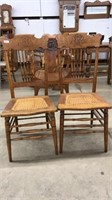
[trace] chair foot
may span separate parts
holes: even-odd
[[[60,154],[64,153],[63,152],[62,148],[60,148]]]

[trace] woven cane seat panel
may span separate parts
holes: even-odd
[[[90,94],[86,93],[84,94],[70,94],[66,95],[66,98],[65,103],[59,103],[59,108],[62,109],[60,108],[70,109],[68,108],[73,109],[86,109],[95,108],[99,108],[103,107],[101,108],[109,107],[109,104],[103,100],[98,96],[94,94]]]
[[[30,110],[43,109],[48,107],[48,106],[44,99],[42,98],[28,98],[27,100],[25,99],[17,99],[17,100],[13,107],[12,108],[13,111],[23,110],[27,111],[25,110]]]

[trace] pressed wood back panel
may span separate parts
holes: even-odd
[[[61,48],[60,59],[60,81],[61,87],[62,85],[61,91],[63,91],[63,85],[69,83],[93,83],[92,91],[95,92],[96,88],[96,83],[98,64],[98,49],[100,45],[101,39],[102,36],[100,34],[94,35],[90,35],[77,33],[75,34],[61,35],[57,35],[58,47]],[[94,53],[95,55],[95,62],[94,66],[91,65],[90,54],[89,48],[91,51],[95,49]],[[63,78],[62,75],[63,67],[64,65],[66,69],[67,67],[68,74],[67,76]]]
[[[11,91],[11,96],[14,97],[14,88],[19,87],[27,87],[32,86],[35,88],[39,84],[38,80],[35,76],[36,71],[37,71],[40,64],[41,64],[41,59],[40,61],[41,56],[41,52],[44,52],[45,49],[47,49],[47,38],[45,39],[44,37],[40,38],[35,38],[34,35],[16,35],[13,39],[5,40],[4,39],[3,46],[3,47],[5,51],[5,56],[7,69],[9,84]],[[17,70],[13,72],[15,79],[12,79],[11,72],[11,65],[14,68],[15,65],[18,66]],[[16,57],[15,57],[12,55],[16,55]]]

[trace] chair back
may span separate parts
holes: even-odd
[[[18,87],[32,87],[35,89],[38,84],[39,84],[37,79],[35,77],[36,69],[37,71],[40,63],[40,56],[43,51],[47,48],[47,38],[46,41],[43,37],[41,38],[35,38],[34,35],[29,35],[24,34],[26,35],[17,35],[13,38],[8,40],[4,40],[3,43],[3,47],[5,51],[5,55],[6,65],[8,75],[8,79],[11,95],[12,98],[16,96],[15,95],[14,89]],[[15,71],[15,67],[16,65],[16,69]],[[12,75],[13,73],[13,77],[12,79]]]
[[[34,35],[27,34],[24,35],[16,35],[13,39],[5,40],[3,42],[3,47],[5,51],[5,58],[7,67],[8,79],[11,93],[11,97],[15,97],[14,90],[14,88],[21,87],[33,87],[34,89],[34,93],[38,95],[38,91],[41,87],[45,89],[45,95],[48,95],[48,90],[49,86],[55,85],[58,84],[59,86],[59,68],[57,60],[58,56],[58,46],[57,42],[56,37],[55,35],[44,35],[40,38],[35,38]],[[10,69],[12,68],[13,70]],[[12,77],[13,74],[13,79]]]
[[[56,37],[57,39],[58,47],[60,50],[60,57],[59,61],[60,71],[59,69],[60,74],[60,78],[61,92],[64,92],[64,87],[62,87],[66,84],[75,83],[87,83],[92,84],[92,92],[95,92],[96,90],[97,73],[98,67],[98,49],[100,45],[102,36],[101,34],[91,35],[77,33],[75,34],[61,35],[57,35]],[[63,70],[65,68],[66,68],[68,72],[68,75],[65,77],[62,76]],[[91,61],[93,55],[94,53],[94,59],[95,61],[93,65]]]

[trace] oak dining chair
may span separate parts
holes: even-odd
[[[59,62],[60,70],[60,76],[61,94],[59,98],[58,105],[58,109],[60,113],[60,153],[64,152],[63,151],[63,138],[66,133],[71,134],[75,134],[79,133],[81,134],[85,133],[85,134],[93,132],[95,135],[95,132],[100,132],[104,134],[104,151],[107,152],[108,148],[108,111],[112,106],[100,95],[96,92],[97,86],[98,59],[100,45],[102,36],[99,34],[94,35],[80,34],[76,33],[76,34],[67,35],[65,36],[61,35],[57,35],[57,42],[61,52]],[[63,65],[64,61],[67,56],[68,62],[66,66],[69,72],[66,77],[62,77]],[[91,52],[93,48],[95,55],[95,60],[94,65],[91,66],[91,62],[90,57],[88,54],[88,48],[91,48]],[[72,91],[70,91],[70,86],[67,94],[63,86],[64,84],[72,85]],[[64,144],[65,149],[67,144]]]
[[[32,35],[15,35],[13,39],[3,40],[3,46],[5,54],[6,70],[7,70],[8,80],[11,98],[4,109],[1,114],[5,121],[5,126],[7,145],[8,151],[9,161],[12,161],[12,142],[20,140],[32,140],[36,139],[45,138],[51,135],[53,139],[55,154],[58,154],[57,134],[56,127],[55,113],[57,110],[56,106],[48,95],[39,95],[37,96],[30,94],[26,97],[25,92],[27,87],[31,89],[35,91],[39,84],[39,81],[36,79],[35,74],[37,70],[37,61],[35,57],[35,53],[41,49],[43,49],[43,53],[47,47],[47,40],[43,40],[43,38],[36,38]],[[13,78],[11,72],[11,67],[10,63],[14,65],[14,64],[18,64],[18,69],[15,73],[15,81]],[[12,61],[13,63],[10,62],[11,55],[15,52],[18,59]],[[24,88],[22,95],[21,94],[21,90],[18,88]]]
[[[47,47],[44,51],[44,53],[42,53],[42,49],[40,49],[42,54],[41,59],[41,65],[42,67],[37,70],[35,74],[36,79],[39,81],[38,87],[36,89],[36,94],[38,94],[39,90],[42,88],[46,89],[45,90],[45,94],[47,95],[49,94],[49,90],[50,88],[53,89],[57,88],[60,91],[59,71],[58,60],[58,46],[56,38],[56,35],[52,35],[46,34],[42,36],[43,41],[48,41],[47,46]],[[68,73],[66,69],[67,68],[63,68],[62,76],[65,77],[66,77]],[[65,83],[64,87],[67,92],[68,89],[68,85],[66,84]]]

